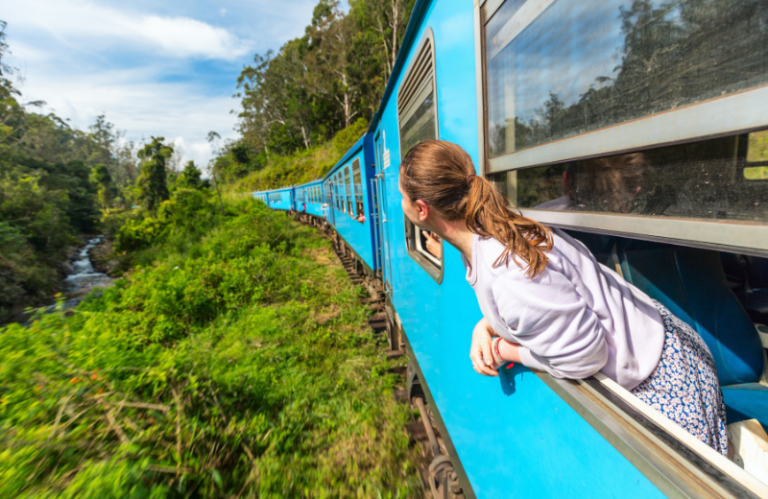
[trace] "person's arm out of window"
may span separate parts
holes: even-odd
[[[561,273],[548,269],[532,280],[519,269],[511,269],[496,279],[492,287],[500,315],[508,330],[521,346],[519,350],[520,361],[527,367],[545,371],[558,378],[583,379],[601,370],[608,360],[608,344],[605,330],[595,314],[576,291],[574,285]]]

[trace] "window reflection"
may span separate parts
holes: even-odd
[[[509,40],[510,28],[531,10],[520,0],[508,0],[485,26],[486,47],[489,151],[492,157],[764,84],[768,80],[768,3],[760,0],[685,0],[674,2],[643,0],[607,0],[596,2],[557,0],[521,32]]]
[[[492,176],[492,180],[498,185],[506,186],[508,198],[515,199],[519,207],[560,211],[574,211],[655,216],[754,221],[768,222],[768,182],[763,182],[762,172],[750,172],[754,168],[766,168],[748,162],[748,150],[753,141],[749,135],[741,135],[653,149],[647,151],[517,170]],[[515,192],[509,192],[510,185],[516,185]],[[517,177],[510,183],[508,175]]]

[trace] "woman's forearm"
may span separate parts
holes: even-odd
[[[526,347],[522,347],[518,344],[509,342],[505,340],[501,339],[498,345],[499,352],[504,360],[516,363],[521,363],[520,354],[520,349]]]

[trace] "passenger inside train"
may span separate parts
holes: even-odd
[[[728,456],[726,410],[711,350],[694,328],[616,272],[598,263],[588,248],[560,229],[550,229],[511,210],[504,196],[487,180],[476,176],[471,157],[457,145],[445,141],[431,140],[419,143],[408,152],[401,165],[399,186],[403,197],[403,211],[413,223],[447,241],[461,252],[467,271],[467,280],[474,290],[484,317],[474,328],[470,354],[475,371],[486,376],[498,376],[497,368],[506,361],[517,362],[560,378],[582,379],[600,372],[722,454]],[[642,189],[626,181],[628,192],[638,194]],[[630,164],[642,164],[642,159],[634,156]],[[589,168],[604,168],[597,163]]]

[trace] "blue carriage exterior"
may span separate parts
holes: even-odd
[[[402,109],[398,109],[398,94],[428,39],[435,54],[433,70],[437,138],[455,143],[468,152],[481,175],[483,171],[482,110],[476,96],[482,93],[478,6],[464,0],[417,0],[379,109],[365,134],[323,178],[294,188],[253,193],[274,209],[288,209],[290,204],[271,201],[270,192],[295,192],[288,202],[299,212],[308,192],[313,192],[312,202],[306,202],[306,214],[325,220],[368,271],[381,279],[394,326],[403,334],[407,352],[458,475],[466,497],[633,497],[650,498],[674,496],[687,487],[683,472],[643,452],[648,443],[637,443],[589,400],[567,389],[561,382],[518,365],[494,378],[478,376],[467,355],[473,328],[482,317],[474,292],[465,280],[466,271],[459,251],[445,243],[441,263],[431,270],[413,251],[414,234],[407,231],[398,185],[401,156]],[[701,330],[696,318],[681,309],[671,296],[649,284],[634,283]],[[629,268],[632,259],[624,257],[613,263]],[[359,182],[352,169],[359,162]],[[600,248],[589,248],[597,255]],[[756,373],[763,365],[756,362]],[[366,220],[357,221],[362,212]]]
[[[267,204],[272,209],[284,211],[295,210],[295,187],[289,187],[287,188],[283,188],[266,191],[261,191],[253,193],[254,197],[262,196],[266,196]]]
[[[302,212],[318,217],[324,217],[325,215],[323,208],[323,195],[322,190],[323,184],[322,180],[318,180],[295,187],[295,211]]]
[[[268,206],[269,206],[268,197],[266,193],[267,192],[265,192],[261,191],[252,193],[253,197],[257,200],[262,202]]]
[[[370,273],[377,271],[379,266],[376,256],[377,249],[375,220],[372,193],[372,180],[374,176],[372,143],[370,134],[364,134],[323,178],[323,183],[330,194],[330,200],[328,208],[328,221],[353,252],[358,255],[360,261]],[[359,217],[362,213],[364,220]]]

